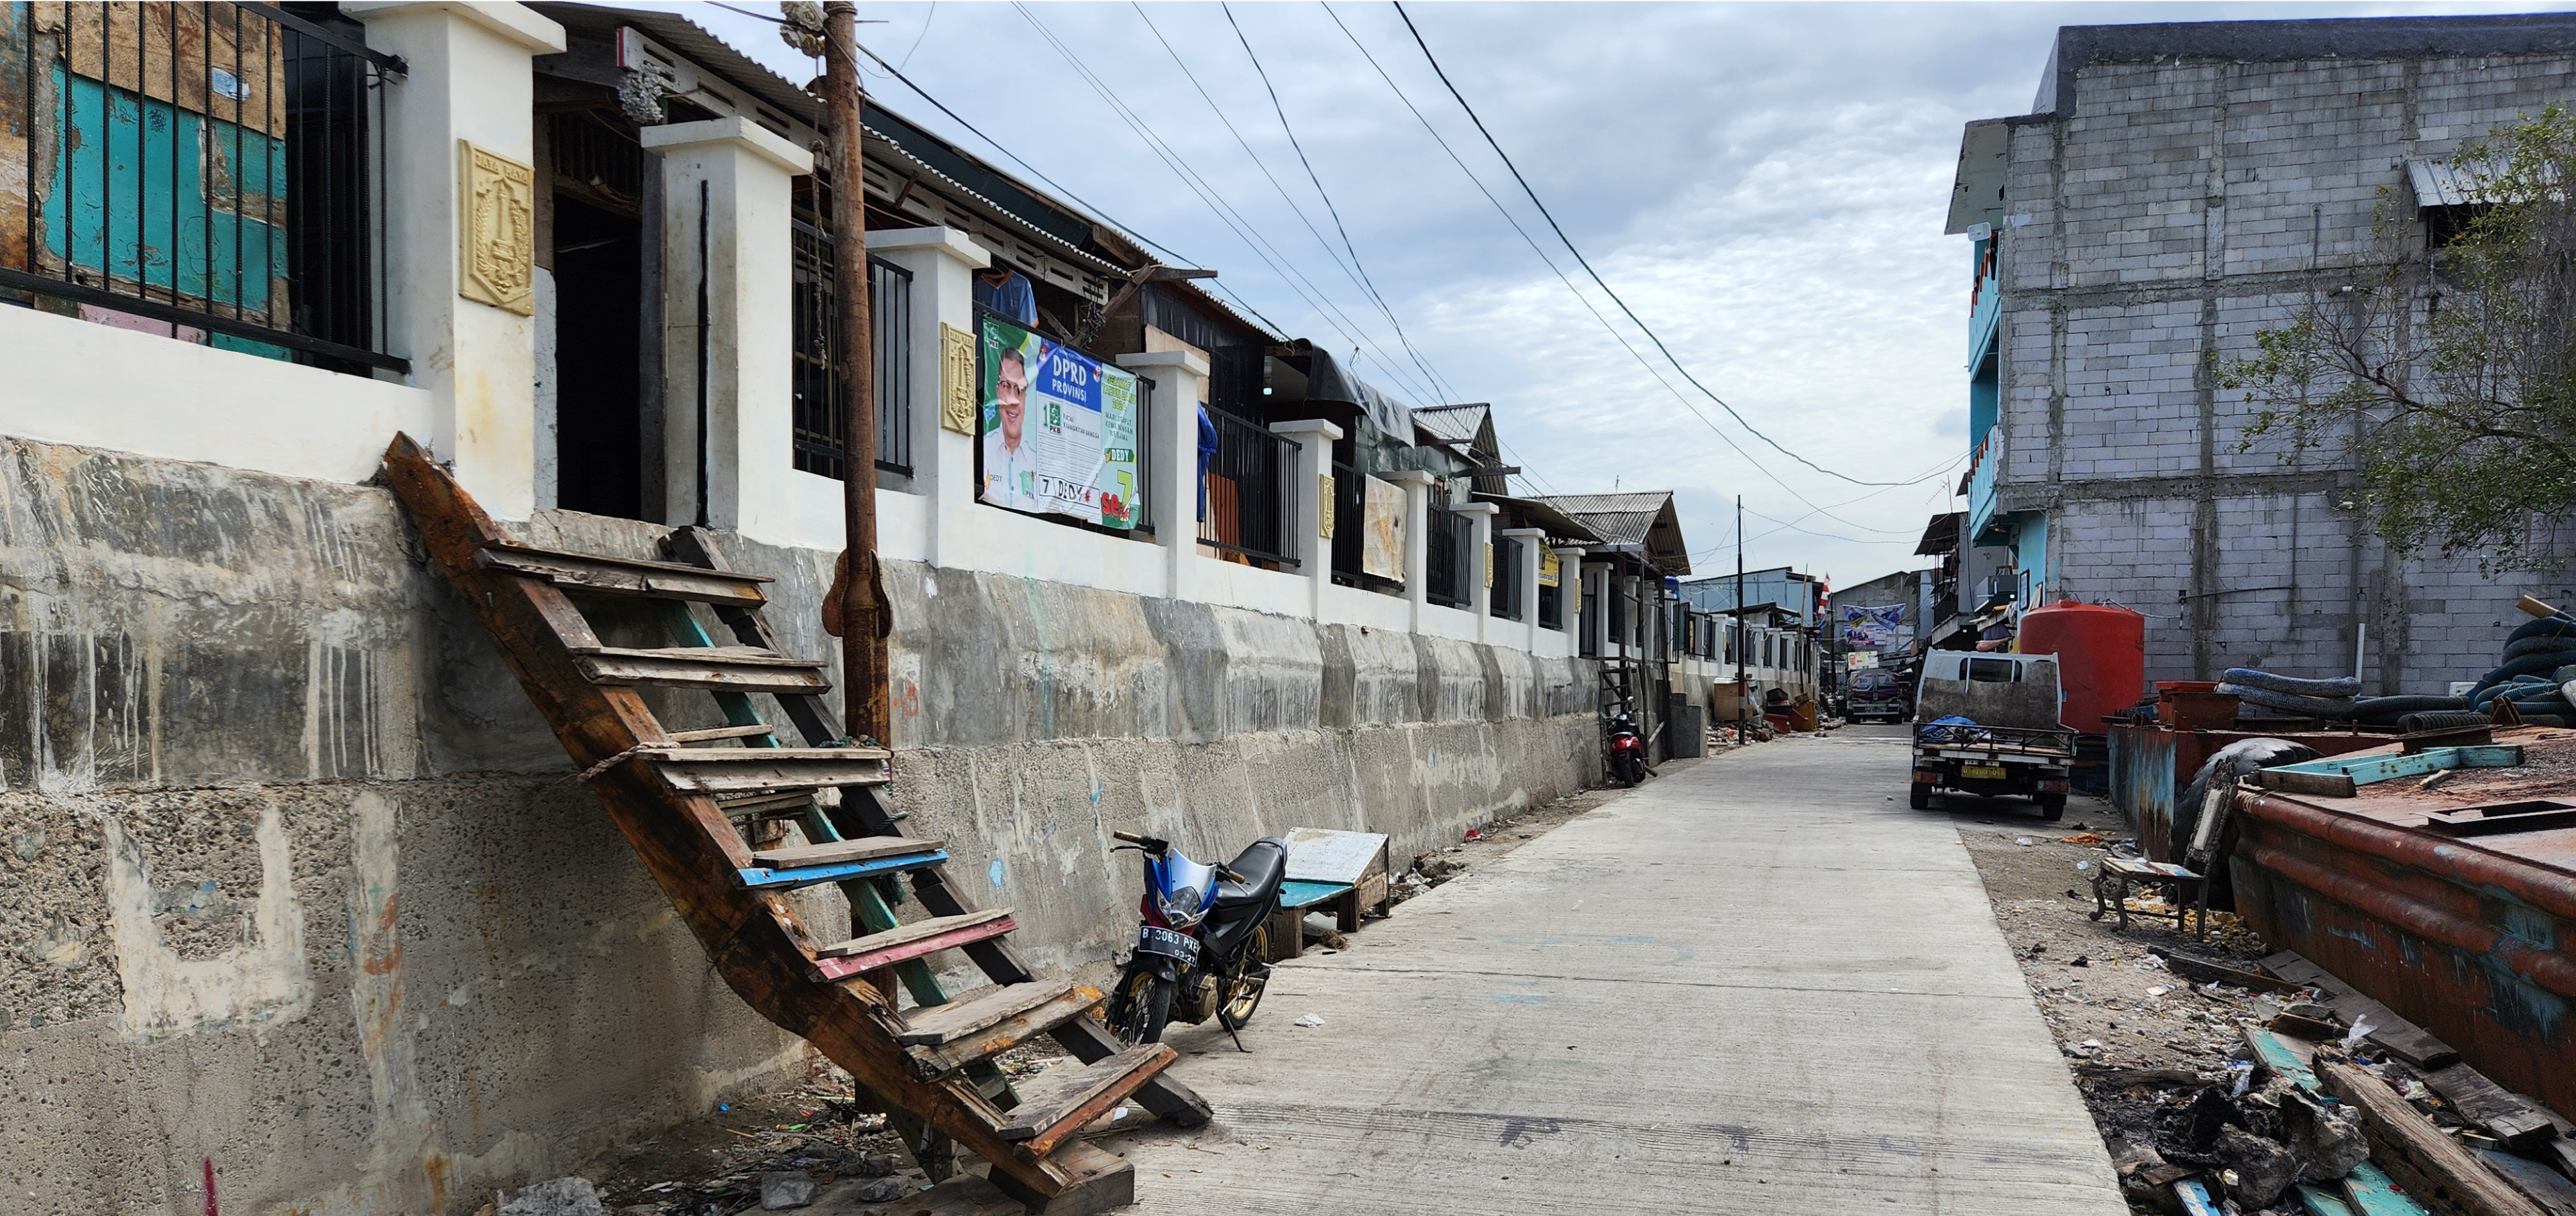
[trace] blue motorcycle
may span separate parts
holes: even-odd
[[[1124,1046],[1158,1041],[1169,1021],[1197,1024],[1215,1016],[1232,1036],[1255,1013],[1266,987],[1272,954],[1269,923],[1277,907],[1286,861],[1286,848],[1278,839],[1259,839],[1223,868],[1196,863],[1162,839],[1115,831],[1116,851],[1135,849],[1143,855],[1146,892],[1141,897],[1139,938],[1120,975],[1106,1012],[1106,1024]]]

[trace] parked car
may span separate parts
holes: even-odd
[[[1853,722],[1883,720],[1892,723],[1903,721],[1909,714],[1903,687],[1892,671],[1862,670],[1851,675],[1847,696],[1846,717]]]

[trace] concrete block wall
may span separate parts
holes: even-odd
[[[2004,205],[2000,502],[2008,509],[2048,511],[2055,575],[2067,595],[2125,604],[2147,614],[2150,679],[2213,678],[2227,666],[2254,665],[2307,676],[2350,673],[2366,625],[2362,673],[2371,692],[2432,691],[2490,668],[2514,596],[2570,580],[2566,574],[2496,584],[2470,554],[2396,559],[2372,537],[2354,535],[2348,458],[2338,450],[2288,455],[2277,436],[2248,442],[2253,407],[2217,382],[2217,365],[2254,355],[2259,331],[2288,322],[2309,291],[2310,273],[2373,256],[2372,217],[2384,205],[2413,216],[2402,162],[2442,155],[2565,94],[2567,55],[2480,58],[2219,60],[2186,56],[2080,66],[2069,112],[2013,120]]]
[[[198,1162],[217,1161],[226,1211],[438,1216],[474,1211],[492,1190],[581,1168],[617,1144],[809,1067],[806,1051],[733,997],[575,773],[463,604],[422,562],[406,521],[384,490],[0,438],[0,981],[0,1210],[26,1214],[199,1211]],[[1133,926],[1134,859],[1107,853],[1113,828],[1149,830],[1219,860],[1261,835],[1309,824],[1389,832],[1403,857],[1506,811],[1570,792],[1595,774],[1594,665],[1504,648],[894,561],[897,798],[989,903],[1018,908],[1022,941],[1040,963],[1098,974]],[[725,538],[735,565],[770,575],[789,650],[830,656],[816,613],[832,555]],[[659,526],[547,511],[513,531],[538,544],[653,557]],[[607,607],[592,614],[610,644],[653,644],[649,618]],[[674,726],[716,725],[711,698],[679,692],[656,697]],[[847,929],[836,895],[805,892],[802,911],[826,935]]]

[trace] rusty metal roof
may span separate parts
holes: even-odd
[[[1691,573],[1671,491],[1543,496],[1531,500],[1550,506],[1603,538],[1602,551],[1637,553],[1667,574],[1684,575]]]

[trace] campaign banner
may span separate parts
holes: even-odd
[[[1138,521],[1138,380],[1133,373],[1098,361],[1008,321],[989,316],[981,318],[981,501],[1022,512],[1060,514],[1115,529],[1133,529]]]
[[[1545,587],[1559,587],[1561,580],[1561,559],[1554,549],[1541,545],[1538,578],[1539,585]]]
[[[1841,609],[1844,645],[1854,648],[1882,649],[1898,641],[1906,606],[1899,604],[1883,606],[1848,605]],[[1908,635],[1911,629],[1903,629]]]
[[[1400,583],[1404,575],[1404,545],[1405,495],[1400,486],[1363,474],[1364,491],[1362,499],[1365,514],[1362,573]]]

